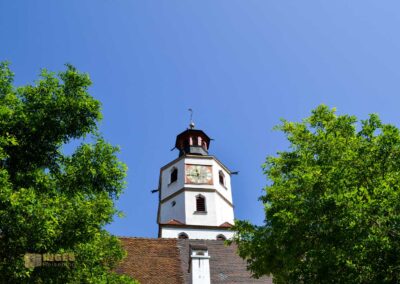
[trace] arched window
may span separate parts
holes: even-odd
[[[226,237],[222,234],[218,234],[220,235],[217,235],[216,239],[219,240],[225,241],[226,239]]]
[[[205,197],[201,195],[197,195],[199,196],[196,196],[196,211],[199,212],[206,212],[206,206]]]
[[[170,181],[170,183],[172,183],[176,181],[177,180],[178,172],[177,168],[173,168],[171,172]]]
[[[188,151],[190,144],[190,140],[189,139],[185,139],[183,144],[184,150],[184,151]]]
[[[187,234],[183,232],[181,232],[180,234],[179,232],[178,239],[188,239],[189,238]]]
[[[225,177],[223,172],[221,171],[219,171],[219,183],[224,186],[225,186]]]
[[[192,141],[193,141],[192,145],[195,146],[199,145],[198,144],[198,137],[194,137],[196,136],[192,137]]]

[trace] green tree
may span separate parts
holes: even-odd
[[[263,168],[268,180],[264,195],[260,197],[265,209],[265,220],[263,226],[256,226],[244,221],[239,221],[235,228],[238,232],[234,241],[238,243],[240,257],[247,259],[248,267],[256,277],[272,274],[276,283],[400,283],[400,136],[399,129],[392,125],[382,123],[376,114],[370,115],[368,119],[358,123],[356,117],[347,115],[336,115],[334,110],[322,105],[312,111],[312,115],[301,122],[284,121],[276,128],[284,132],[291,146],[287,151],[278,152],[276,156],[267,158]]]
[[[112,146],[103,140],[97,129],[97,123],[101,118],[100,103],[88,94],[88,88],[92,84],[88,75],[81,73],[68,64],[65,71],[56,74],[43,70],[39,79],[34,84],[16,88],[13,84],[13,74],[6,63],[0,63],[0,283],[135,283],[127,277],[115,274],[112,270],[125,254],[121,247],[118,239],[102,228],[111,221],[117,212],[113,204],[123,191],[126,166],[117,159],[118,148]],[[76,259],[71,265],[25,268],[24,257],[26,253],[42,254],[47,253],[73,253]],[[62,146],[74,139],[80,139],[90,136],[93,143],[83,143],[77,147],[72,155],[65,155],[62,151]]]

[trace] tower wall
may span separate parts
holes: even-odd
[[[162,223],[166,223],[171,220],[174,219],[184,224],[186,223],[185,197],[185,193],[183,192],[179,194],[173,198],[170,199],[160,205],[160,222]],[[173,207],[173,203],[174,201],[175,205]]]
[[[200,188],[198,189],[205,188],[216,189],[230,202],[232,203],[231,180],[230,175],[226,169],[212,156],[198,156],[196,157],[190,156],[185,159],[184,164],[208,165],[212,166],[213,172],[213,185],[206,185],[198,184],[200,185],[192,184],[186,184],[187,187]],[[219,171],[223,172],[225,179],[225,187],[219,183]]]
[[[169,227],[162,227],[161,232],[161,238],[178,238],[179,234],[183,232],[187,234],[190,240],[191,239],[203,239],[216,240],[218,235],[224,235],[227,239],[231,239],[233,236],[234,232],[232,231],[221,229],[211,229],[205,228],[201,229],[193,228]]]
[[[169,164],[164,168],[161,171],[161,185],[160,183],[161,189],[160,187],[161,193],[161,200],[162,200],[169,196],[173,194],[177,191],[181,189],[186,185],[184,184],[185,178],[185,159],[181,158],[174,161]],[[171,176],[171,172],[175,167],[178,171],[177,181],[171,183],[170,180]]]
[[[218,195],[216,195],[216,208],[218,209],[217,212],[217,224],[220,225],[226,222],[231,223],[229,224],[234,224],[234,214],[233,207],[224,200]]]
[[[193,152],[186,153],[185,147],[204,147],[206,151],[210,140],[206,134],[199,130],[190,129],[178,135],[176,146],[180,151],[180,156],[176,159],[165,166],[161,168],[160,175],[159,195],[160,199],[158,221],[160,228],[160,237],[174,238],[178,237],[178,234],[184,232],[191,238],[204,239],[216,239],[217,235],[222,234],[228,239],[234,234],[226,229],[227,223],[234,224],[234,216],[231,186],[230,171],[220,162],[216,158],[205,153],[201,154]]]
[[[190,191],[185,193],[185,198],[186,220],[186,224],[190,225],[213,226],[219,226],[218,222],[217,213],[220,209],[216,205],[216,196],[215,192],[202,192]],[[196,212],[196,196],[203,195],[206,201],[206,212]]]

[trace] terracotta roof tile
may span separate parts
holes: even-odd
[[[173,225],[185,225],[183,223],[175,219],[173,219],[169,220],[166,224]]]
[[[191,278],[190,265],[190,246],[198,246],[207,247],[210,257],[210,263],[211,283],[216,284],[225,283],[261,283],[272,284],[272,277],[263,277],[259,279],[251,278],[251,274],[246,269],[246,262],[239,257],[236,252],[238,248],[234,245],[226,246],[223,241],[214,240],[172,239],[132,238],[124,237],[120,237],[123,247],[127,252],[127,256],[117,268],[116,272],[128,275],[140,281],[141,284],[169,284],[192,283]]]
[[[225,222],[218,227],[230,228],[234,226],[228,222]]]
[[[179,251],[177,247],[177,239],[160,239],[138,238],[130,238],[120,237],[123,247],[127,252],[127,256],[117,268],[115,272],[128,275],[138,280],[143,284],[170,284],[183,283],[183,272],[182,274],[179,255]]]

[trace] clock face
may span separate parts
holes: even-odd
[[[186,183],[197,184],[213,184],[212,175],[212,170],[211,166],[197,165],[188,165],[187,163],[186,168]]]

